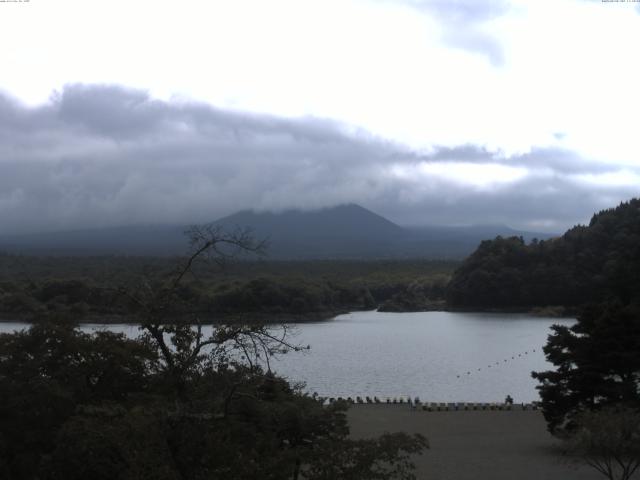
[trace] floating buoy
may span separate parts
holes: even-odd
[[[488,364],[486,368],[492,368],[492,366],[496,365],[496,366],[501,364],[499,360],[494,363]],[[517,357],[522,357],[524,353],[524,355],[528,355],[530,351],[525,351],[517,354]],[[503,363],[507,363],[509,359],[508,357],[502,361]],[[515,355],[511,357],[512,361],[516,359],[516,354],[513,354]],[[467,371],[466,373],[467,375],[471,375],[471,371]],[[477,368],[478,372],[482,371],[482,368]],[[461,378],[461,374],[456,376],[457,378]],[[532,349],[532,353],[536,351],[535,349]],[[2,0],[0,0],[1,3]]]

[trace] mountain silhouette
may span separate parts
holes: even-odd
[[[551,235],[522,232],[499,225],[461,227],[435,226],[409,228],[400,226],[377,214],[355,203],[316,210],[288,210],[281,212],[242,211],[212,222],[228,231],[247,228],[251,229],[255,238],[268,242],[267,257],[274,259],[345,259],[412,258],[460,259],[471,253],[482,240],[498,236],[523,236],[527,241],[534,237],[544,239]],[[154,226],[134,225],[128,226],[0,237],[0,249],[9,253],[52,255],[146,255],[153,256],[180,255],[188,250],[188,240],[184,233],[188,226]]]
[[[396,249],[397,244],[402,242],[407,233],[404,229],[383,217],[355,204],[351,204],[312,211],[289,210],[280,213],[243,211],[221,219],[215,222],[225,228],[230,229],[247,226],[251,228],[256,238],[268,240],[268,256],[278,258],[350,258],[383,257],[391,255]]]

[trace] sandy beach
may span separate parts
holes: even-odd
[[[364,438],[390,432],[421,433],[428,438],[431,448],[424,454],[415,458],[418,479],[441,480],[595,480],[605,478],[591,468],[578,464],[560,456],[557,447],[558,443],[546,430],[546,425],[540,411],[523,410],[501,411],[432,411],[412,410],[408,405],[356,404],[347,412],[353,438]]]

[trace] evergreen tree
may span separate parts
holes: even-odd
[[[544,349],[547,358],[557,370],[531,373],[541,383],[538,387],[542,401],[544,415],[550,431],[555,433],[565,429],[571,430],[575,423],[576,416],[585,411],[598,409],[609,404],[621,404],[640,407],[640,308],[632,305],[624,306],[617,302],[589,306],[582,311],[576,324],[570,327],[555,325]]]

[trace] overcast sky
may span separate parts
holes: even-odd
[[[350,202],[361,204],[401,224],[502,224],[531,230],[558,232],[589,219],[593,212],[640,194],[640,60],[640,3],[578,0],[483,1],[477,0],[319,0],[149,1],[25,0],[0,3],[0,234],[137,223],[188,223],[208,221],[241,209],[315,208]]]

